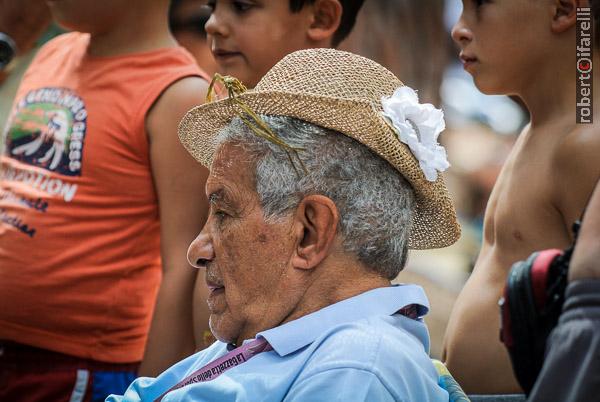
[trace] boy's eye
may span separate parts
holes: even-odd
[[[242,13],[248,11],[253,6],[251,3],[243,1],[234,1],[236,0],[232,1],[232,6],[235,11],[239,13]]]
[[[478,7],[479,7],[486,3],[490,2],[490,0],[473,0],[473,1],[477,8]]]
[[[216,5],[216,0],[209,0],[202,6],[208,9],[211,13],[214,12]]]

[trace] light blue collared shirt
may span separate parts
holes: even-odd
[[[428,355],[429,343],[427,328],[421,319],[414,320],[395,313],[408,304],[418,304],[419,317],[427,314],[429,303],[421,287],[414,285],[401,285],[375,289],[339,302],[280,326],[257,334],[269,342],[274,350],[261,353],[242,364],[229,369],[211,381],[191,384],[166,394],[162,402],[185,401],[253,402],[260,401],[381,401],[448,402],[448,393],[438,385],[438,375]],[[106,401],[145,401],[152,402],[175,384],[198,369],[227,353],[227,343],[216,342],[210,347],[191,356],[173,366],[156,378],[139,378],[132,383],[123,396],[110,396]]]

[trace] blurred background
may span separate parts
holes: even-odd
[[[440,137],[440,142],[445,145],[452,166],[445,177],[456,207],[462,227],[462,236],[458,243],[445,249],[411,252],[408,265],[396,281],[416,283],[424,287],[430,299],[432,310],[426,319],[431,333],[431,352],[433,357],[440,357],[443,335],[455,298],[472,270],[481,243],[483,215],[489,195],[500,169],[518,134],[528,120],[527,114],[519,104],[508,97],[483,95],[475,87],[469,74],[464,71],[458,57],[458,51],[450,37],[450,29],[458,19],[462,8],[461,0],[365,0],[353,33],[339,47],[375,60],[392,71],[407,85],[418,90],[421,102],[431,103],[443,109],[446,117],[447,129]],[[202,68],[211,75],[217,70],[207,45],[204,24],[209,17],[208,10],[203,6],[206,0],[173,0],[170,14],[171,28],[178,41],[193,54]],[[21,77],[35,53],[35,49],[19,59],[9,77],[0,87],[0,126],[5,127],[14,95]],[[37,47],[61,32],[58,28],[52,26],[39,42]]]

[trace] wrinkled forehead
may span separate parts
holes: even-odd
[[[218,146],[215,150],[210,168],[210,176],[221,176],[236,168],[237,156],[234,147],[230,144],[226,143]]]
[[[217,187],[238,188],[238,190],[254,190],[254,170],[255,162],[240,144],[227,142],[218,146],[215,151],[206,185],[208,194]]]

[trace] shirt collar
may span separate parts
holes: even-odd
[[[420,286],[412,285],[397,285],[389,287],[377,288],[339,302],[307,315],[274,328],[258,333],[256,337],[263,337],[281,357],[294,352],[310,344],[319,336],[333,327],[346,323],[374,316],[387,316],[392,315],[405,306],[412,304],[417,304],[419,317],[426,315],[429,309],[429,303],[423,290]]]

